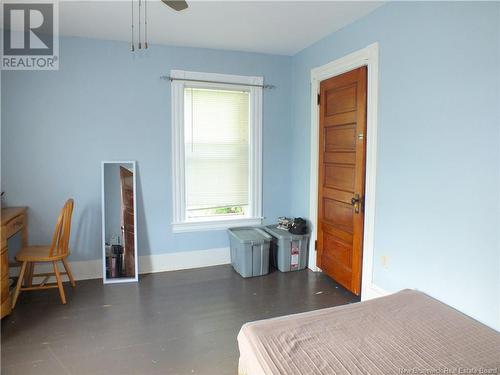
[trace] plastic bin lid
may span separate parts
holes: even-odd
[[[255,243],[268,242],[271,240],[271,236],[261,229],[252,227],[242,227],[238,228],[231,228],[227,230],[240,242],[243,243]]]
[[[279,238],[280,239],[296,239],[298,240],[304,238],[309,237],[309,234],[304,234],[302,235],[290,233],[289,231],[277,228],[277,225],[270,225],[265,228],[267,232],[268,232],[275,237]]]

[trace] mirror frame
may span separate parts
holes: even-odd
[[[130,282],[137,282],[139,274],[138,263],[138,251],[137,228],[137,202],[136,195],[137,197],[136,180],[136,161],[101,161],[101,188],[102,230],[102,260],[103,284],[123,283]],[[111,278],[106,278],[106,263],[105,218],[105,176],[104,172],[106,164],[132,164],[133,178],[133,184],[134,192],[133,196],[134,202],[134,250],[135,272],[135,277]]]

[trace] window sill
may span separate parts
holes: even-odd
[[[211,220],[203,221],[190,221],[179,223],[173,223],[172,228],[174,233],[180,233],[200,231],[218,230],[222,230],[234,227],[247,226],[262,225],[262,218],[232,218],[230,219]]]

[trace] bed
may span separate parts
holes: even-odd
[[[371,375],[406,374],[481,374],[485,373],[500,374],[500,333],[484,325],[423,293],[413,290],[405,290],[391,295],[363,302],[248,323],[243,325],[237,337],[240,352],[239,375],[284,374],[367,374]]]

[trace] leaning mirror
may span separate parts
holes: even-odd
[[[138,281],[137,262],[137,238],[136,186],[135,161],[127,161],[125,162],[102,162],[102,199],[103,267],[103,283]]]

